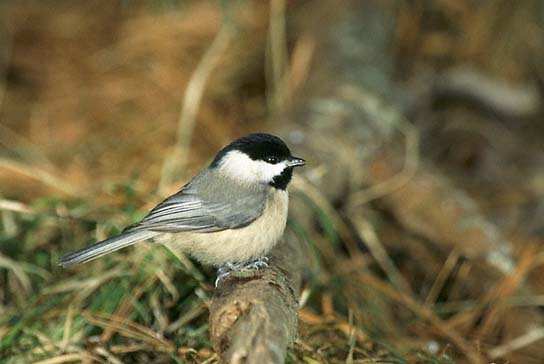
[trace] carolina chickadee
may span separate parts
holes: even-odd
[[[288,193],[285,189],[291,180],[294,167],[303,166],[306,161],[292,156],[290,150],[280,138],[269,134],[257,133],[237,139],[218,152],[211,164],[197,175],[179,191],[156,206],[140,222],[128,227],[119,235],[112,237],[83,249],[63,256],[59,264],[64,267],[87,262],[143,240],[152,239],[173,249],[187,253],[205,264],[223,267],[219,270],[220,278],[233,270],[266,266],[266,255],[280,239],[285,229],[288,209]]]

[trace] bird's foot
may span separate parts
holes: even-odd
[[[241,278],[245,278],[250,277],[254,275],[256,271],[263,269],[268,267],[269,258],[265,256],[252,260],[244,262],[236,263],[227,263],[219,268],[217,271],[217,277],[215,283],[216,288],[221,282],[223,280],[230,276]]]
[[[256,259],[241,263],[239,263],[240,265],[240,271],[249,270],[257,270],[266,268],[269,266],[268,261],[269,263],[269,258],[265,256]]]

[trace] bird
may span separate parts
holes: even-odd
[[[233,272],[268,267],[267,255],[283,235],[287,220],[289,195],[287,189],[292,178],[294,167],[305,166],[305,159],[294,157],[284,141],[278,137],[267,133],[253,133],[235,140],[221,149],[212,161],[177,192],[163,200],[138,222],[125,228],[120,234],[63,256],[59,263],[64,268],[90,261],[139,242],[149,240],[163,244],[169,248],[189,255],[203,264],[219,268],[216,283]]]

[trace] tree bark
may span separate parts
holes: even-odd
[[[296,339],[297,329],[297,310],[302,268],[304,260],[302,247],[294,234],[286,234],[285,238],[273,250],[270,256],[269,267],[256,272],[249,278],[229,277],[220,284],[213,297],[210,309],[210,324],[211,340],[215,350],[226,363],[284,363],[287,347]]]

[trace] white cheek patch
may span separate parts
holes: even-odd
[[[272,164],[262,161],[256,161],[249,158],[246,154],[239,151],[230,151],[223,157],[219,167],[220,170],[231,177],[247,183],[267,183],[272,181],[274,177],[280,175],[287,166],[285,162],[280,162],[276,164]]]
[[[262,161],[261,161],[255,163],[259,163],[262,167],[262,177],[263,181],[267,183],[272,181],[274,177],[279,176],[284,170],[287,166],[285,162],[281,162],[274,164],[267,163],[263,161]]]

